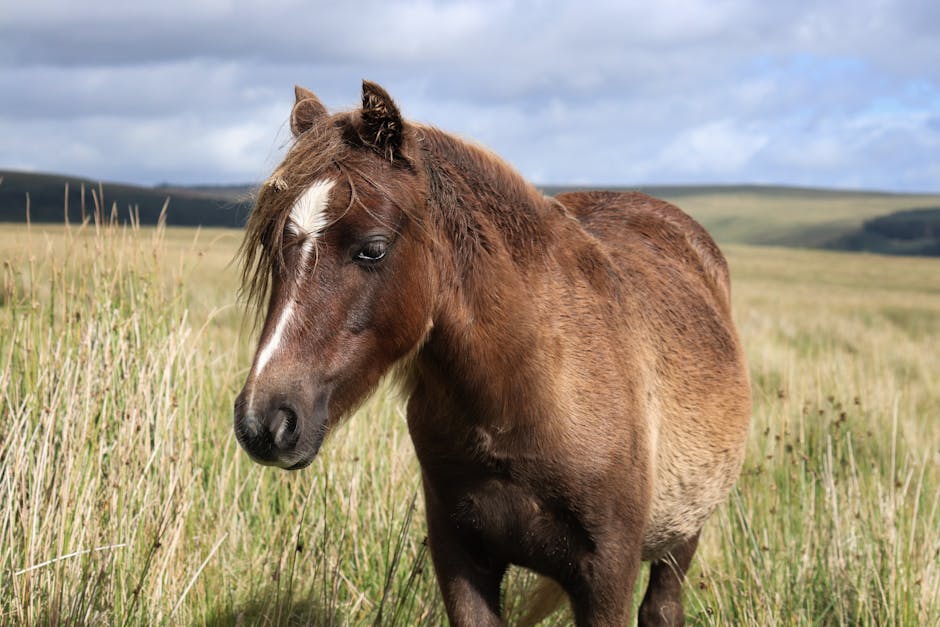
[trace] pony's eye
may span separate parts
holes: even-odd
[[[379,261],[383,259],[387,253],[388,243],[384,238],[378,238],[367,241],[363,245],[355,255],[355,260],[361,263],[371,264]]]

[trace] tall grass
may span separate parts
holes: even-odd
[[[235,364],[245,361],[236,323],[216,328],[225,309],[188,308],[201,283],[226,266],[217,263],[206,276],[195,275],[187,257],[200,258],[199,244],[182,248],[183,264],[169,252],[164,232],[109,226],[42,233],[16,228],[4,234],[3,300],[0,309],[0,577],[0,622],[27,624],[93,623],[120,624],[240,622],[343,624],[398,617],[404,623],[436,616],[431,577],[427,575],[415,499],[418,484],[398,406],[383,397],[356,416],[365,441],[341,432],[337,443],[306,473],[289,474],[252,465],[233,442],[230,425],[231,405],[242,375]]]
[[[328,441],[316,462],[304,472],[288,473],[255,465],[240,451],[231,434],[231,405],[250,359],[251,339],[242,334],[231,258],[239,238],[236,232],[148,229],[105,225],[62,228],[3,226],[0,241],[0,620],[3,624],[440,624],[444,617],[427,554],[419,480],[399,398],[384,389]],[[686,612],[694,624],[940,624],[940,406],[936,359],[940,342],[940,266],[939,262],[731,246],[736,313],[752,366],[755,414],[743,476],[732,496],[708,524],[687,585]],[[518,608],[530,579],[515,571],[506,586],[506,605]],[[563,609],[545,624],[567,625],[571,619]]]
[[[736,313],[750,355],[754,396],[754,421],[743,475],[729,503],[710,523],[690,588],[691,610],[702,623],[757,624],[940,625],[940,389],[936,359],[940,348],[940,264],[938,260],[885,258],[878,256],[782,251],[739,246],[728,255],[736,274]]]

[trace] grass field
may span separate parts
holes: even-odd
[[[251,464],[231,433],[231,407],[254,350],[235,300],[235,268],[229,265],[240,235],[234,231],[1,226],[0,240],[0,624],[442,624],[442,610],[426,551],[418,475],[399,399],[384,390],[326,443],[318,461],[302,472],[290,473]],[[940,616],[940,261],[732,245],[724,247],[732,268],[736,317],[751,361],[755,413],[743,475],[729,501],[708,523],[687,585],[686,608],[690,624],[742,625],[937,625]],[[526,594],[530,578],[512,572],[504,594],[510,617]],[[545,624],[569,624],[563,610]]]

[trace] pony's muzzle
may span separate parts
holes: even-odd
[[[256,398],[249,402],[244,391],[236,400],[234,410],[234,429],[238,442],[254,461],[266,465],[272,465],[287,469],[299,469],[309,464],[316,455],[325,434],[328,408],[329,391],[321,394],[317,402],[306,411],[278,394],[263,403]]]
[[[278,464],[283,458],[291,455],[295,448],[298,440],[298,423],[297,414],[291,407],[284,405],[274,408],[273,411],[263,412],[253,408],[242,410],[236,405],[234,421],[236,437],[241,445],[255,461],[266,464]]]

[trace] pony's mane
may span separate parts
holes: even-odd
[[[428,188],[429,211],[441,220],[443,229],[454,244],[458,264],[467,268],[478,254],[491,252],[495,243],[482,224],[489,221],[506,244],[509,252],[516,260],[522,260],[543,245],[543,232],[539,225],[542,218],[537,209],[546,203],[546,197],[496,154],[481,146],[461,139],[435,128],[420,126],[417,131]]]
[[[410,216],[419,222],[436,221],[453,244],[458,267],[469,268],[477,255],[492,251],[494,233],[482,225],[487,222],[493,225],[514,258],[524,257],[542,242],[537,212],[533,211],[546,198],[500,157],[484,148],[428,126],[410,125],[427,185],[428,215]],[[293,206],[307,187],[332,167],[344,173],[355,199],[354,173],[387,196],[389,192],[382,183],[369,177],[358,167],[344,164],[356,152],[369,149],[355,143],[357,119],[354,112],[322,117],[294,141],[283,161],[261,186],[246,225],[244,238],[237,255],[241,270],[240,297],[257,324],[262,316],[272,277],[282,264],[285,228]]]

